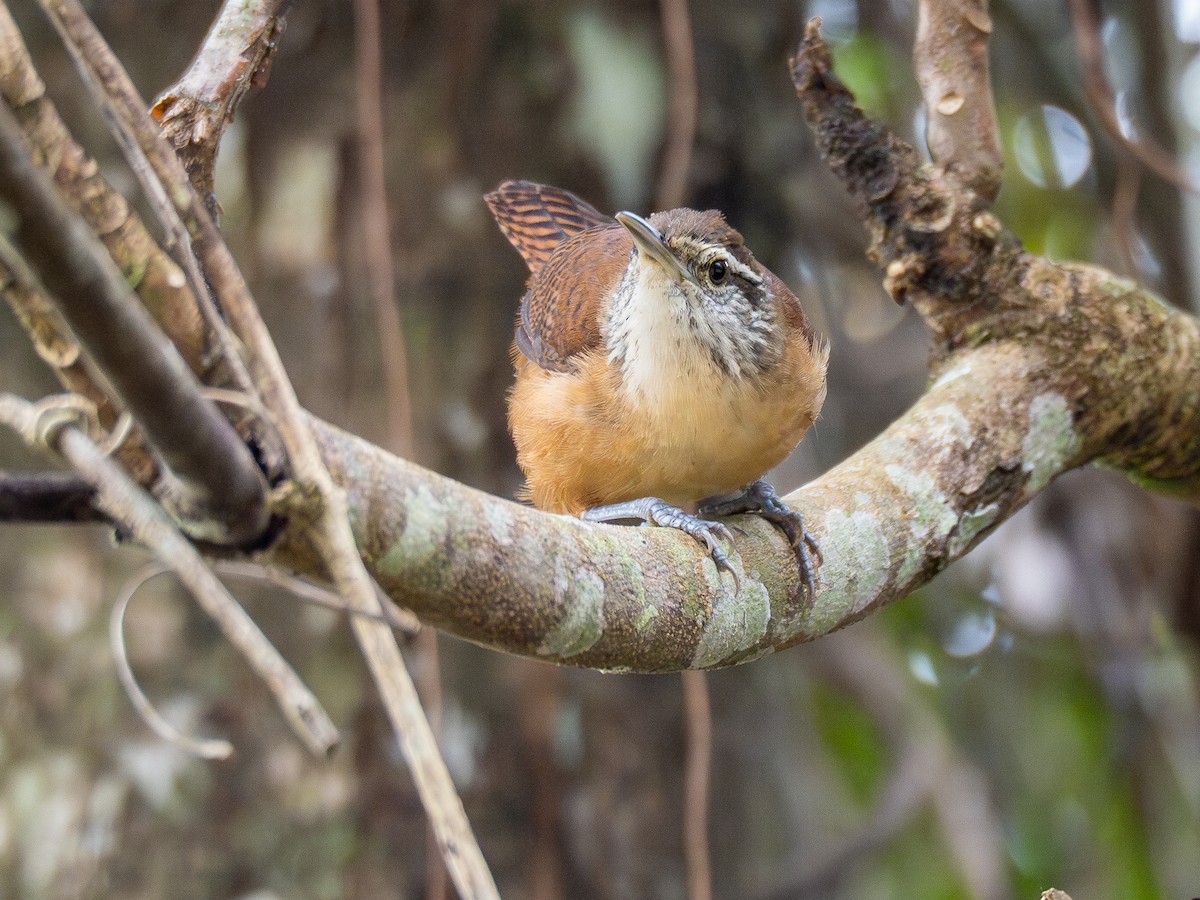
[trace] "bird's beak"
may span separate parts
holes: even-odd
[[[686,280],[698,285],[698,281],[688,268],[677,257],[666,244],[661,232],[642,217],[631,212],[623,211],[616,213],[616,220],[629,231],[640,254],[658,263],[671,278],[677,282]]]

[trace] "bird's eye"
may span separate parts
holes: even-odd
[[[712,262],[708,267],[708,276],[710,280],[714,285],[722,283],[726,278],[728,271],[728,266],[723,260],[717,259]]]

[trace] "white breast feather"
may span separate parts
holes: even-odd
[[[709,349],[700,341],[686,336],[689,328],[712,326],[698,317],[687,324],[687,302],[680,287],[656,265],[638,266],[636,278],[630,273],[618,287],[606,326],[610,361],[621,368],[622,386],[629,404],[641,410],[650,429],[660,431],[665,445],[687,445],[703,454],[703,445],[737,439],[738,434],[745,431],[742,417],[756,388],[753,379],[731,377],[717,365]]]

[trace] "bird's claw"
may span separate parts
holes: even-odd
[[[708,520],[692,515],[660,498],[646,497],[587,509],[580,515],[584,520],[595,522],[615,522],[625,520],[636,520],[683,531],[705,545],[709,554],[719,571],[724,570],[733,577],[736,593],[740,588],[740,577],[731,564],[727,553],[716,541],[717,536],[732,543],[733,535],[724,523]]]
[[[807,530],[801,513],[788,507],[769,483],[763,480],[758,480],[749,485],[742,493],[729,499],[701,502],[698,512],[707,516],[723,516],[749,512],[758,514],[781,529],[787,537],[797,558],[809,602],[816,596],[815,572],[824,561],[818,542]]]

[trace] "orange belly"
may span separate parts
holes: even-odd
[[[789,455],[813,421],[824,398],[825,352],[811,353],[804,338],[804,353],[798,344],[770,374],[759,382],[724,379],[679,379],[651,406],[634,402],[622,388],[620,373],[599,353],[582,354],[573,373],[548,372],[517,354],[517,380],[510,397],[510,422],[520,466],[528,479],[528,497],[540,509],[576,514],[589,507],[654,495],[678,506],[738,489],[758,478]]]

